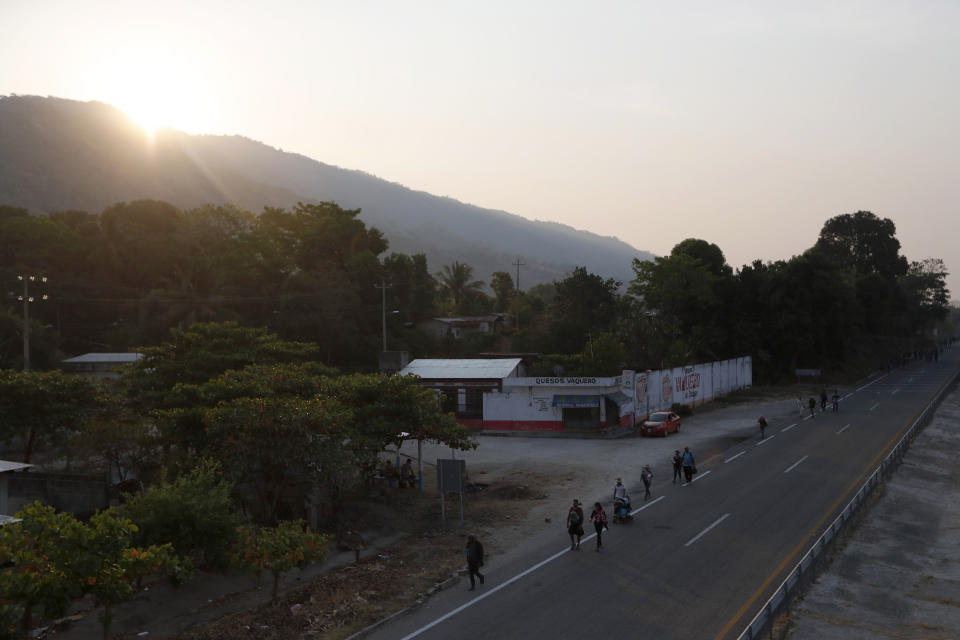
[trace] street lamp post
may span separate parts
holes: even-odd
[[[23,303],[23,371],[30,371],[30,356],[29,339],[30,335],[29,316],[29,303],[34,302],[35,298],[29,294],[29,284],[38,282],[46,284],[48,280],[46,276],[18,275],[18,279],[23,282],[23,294],[17,298]],[[48,294],[42,294],[38,300],[48,300]]]

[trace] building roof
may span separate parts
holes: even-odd
[[[76,357],[63,360],[62,363],[130,363],[135,362],[141,358],[143,354],[137,353],[88,353]]]
[[[415,359],[400,371],[400,375],[414,374],[426,379],[481,379],[504,378],[510,376],[521,362],[521,358],[492,359],[485,358],[481,359]]]
[[[492,314],[479,316],[449,317],[436,317],[430,319],[441,323],[458,326],[497,322],[503,320],[502,314],[498,315]]]
[[[12,471],[16,471],[22,469],[31,467],[34,465],[30,464],[4,460],[0,460],[0,473]]]

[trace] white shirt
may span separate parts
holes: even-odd
[[[625,498],[627,493],[626,488],[623,484],[619,483],[614,487],[614,499],[621,498]]]

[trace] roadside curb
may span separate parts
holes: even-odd
[[[415,602],[401,609],[386,617],[379,620],[348,637],[346,640],[359,640],[366,637],[372,633],[395,619],[407,614],[415,611],[424,605],[427,600],[433,595],[438,592],[448,588],[457,582],[459,582],[460,576],[466,573],[466,568],[463,568],[442,581],[434,584],[431,588],[426,591],[419,594]]]

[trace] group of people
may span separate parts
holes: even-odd
[[[407,458],[398,471],[390,460],[386,460],[377,472],[376,478],[386,479],[390,487],[394,487],[398,486],[402,488],[406,487],[413,488],[417,486],[417,477],[415,472],[412,467],[412,462],[410,458]]]
[[[567,516],[566,525],[571,543],[571,550],[579,550],[583,534],[584,512],[578,499],[574,499]],[[674,474],[673,482],[676,483],[683,473],[687,483],[692,482],[693,475],[697,473],[694,456],[689,447],[685,447],[683,454],[677,449],[672,459]],[[589,518],[593,525],[596,533],[596,552],[602,548],[602,534],[607,528],[608,520],[605,510],[600,502],[595,502]],[[613,491],[614,510],[623,509],[629,516],[630,498],[626,488],[621,478],[617,478]],[[653,475],[650,465],[645,464],[640,475],[644,486],[644,502],[652,496],[651,490]]]
[[[816,412],[817,400],[815,397],[811,396],[805,404],[801,396],[798,396],[797,403],[798,412],[801,417],[805,414],[806,410],[809,410],[810,417],[814,416]],[[839,412],[839,405],[840,395],[837,389],[834,389],[833,394],[829,398],[832,404],[832,412]],[[821,408],[821,412],[827,412],[828,396],[826,390],[824,389],[820,391],[819,402]]]

